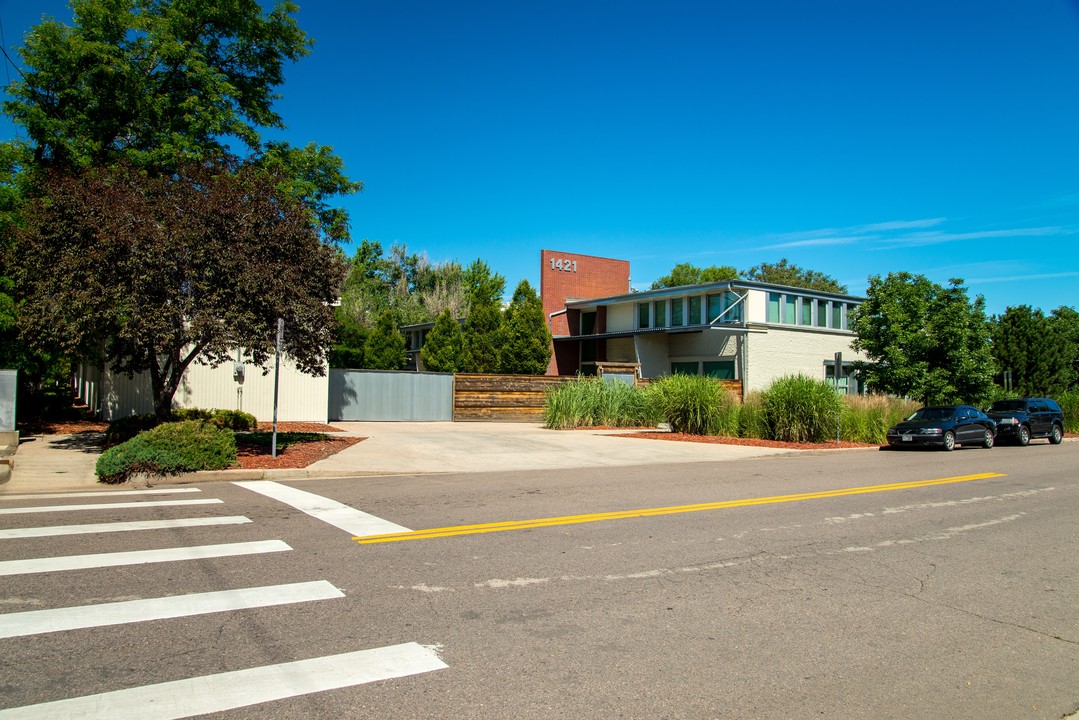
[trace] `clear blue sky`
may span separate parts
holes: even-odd
[[[403,244],[436,260],[483,258],[513,286],[523,277],[538,285],[541,248],[629,259],[634,286],[644,289],[678,262],[749,266],[782,258],[827,273],[862,294],[869,275],[908,270],[941,282],[961,276],[994,314],[1011,305],[1079,306],[1079,0],[913,0],[909,2],[766,0],[692,2],[576,1],[344,2],[300,2],[299,23],[317,41],[312,55],[289,69],[278,108],[289,127],[283,136],[295,143],[316,142],[334,147],[365,191],[343,202],[351,213],[353,238]],[[0,18],[9,49],[44,12],[69,22],[70,11],[56,0],[0,0]]]

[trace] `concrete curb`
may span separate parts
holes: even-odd
[[[4,484],[10,479],[14,465],[14,458],[10,457],[0,457],[0,485]]]

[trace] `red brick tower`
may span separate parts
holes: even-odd
[[[563,336],[579,331],[578,318],[564,311],[566,301],[572,299],[587,299],[621,295],[629,293],[630,265],[628,261],[571,253],[541,250],[541,269],[540,292],[544,310],[552,335]],[[578,343],[556,343],[547,375],[574,374],[578,366]],[[596,332],[602,332],[603,328],[596,327]]]

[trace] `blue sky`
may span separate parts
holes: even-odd
[[[513,286],[522,278],[538,285],[541,248],[629,259],[634,286],[644,289],[678,262],[746,267],[783,258],[837,278],[861,295],[869,275],[908,270],[939,282],[960,276],[994,314],[1011,305],[1079,306],[1079,0],[914,0],[904,3],[777,0],[690,2],[418,2],[328,2],[300,2],[299,23],[316,41],[312,55],[290,68],[278,107],[289,130],[267,136],[333,146],[366,190],[343,203],[351,212],[353,238],[405,244],[435,261],[484,259]],[[4,39],[10,49],[43,13],[70,20],[65,3],[52,0],[0,0]]]

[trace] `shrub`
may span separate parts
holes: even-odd
[[[863,443],[882,444],[887,442],[886,434],[887,428],[906,418],[918,408],[919,404],[913,401],[877,395],[869,396],[842,396],[841,436],[844,441]]]
[[[114,445],[127,441],[142,432],[157,426],[159,421],[156,415],[152,414],[138,415],[120,418],[111,421],[106,432],[106,445]]]
[[[637,387],[618,382],[608,382],[595,378],[580,378],[576,380],[564,383],[547,393],[544,412],[544,426],[553,429],[563,429],[577,427],[609,426],[616,427],[637,427],[654,425],[657,416],[649,405],[647,394]]]
[[[158,475],[169,475],[200,470],[224,469],[236,461],[236,444],[233,432],[199,421],[185,421],[162,424],[104,452],[97,461],[96,472],[100,482],[120,483],[139,473]]]
[[[174,408],[170,414],[170,421],[188,421],[193,420],[210,421],[214,415],[218,411],[210,409],[192,408]]]
[[[1061,406],[1065,431],[1072,433],[1079,433],[1079,391],[1068,391],[1054,398]]]
[[[763,399],[760,392],[750,392],[746,397],[741,406],[738,421],[738,433],[740,437],[762,439],[767,439],[770,435],[767,421],[764,411]]]
[[[257,419],[252,414],[243,412],[238,410],[231,410],[217,409],[212,411],[212,415],[209,421],[215,426],[236,431],[251,431],[257,429]]]
[[[790,442],[822,442],[835,436],[838,421],[841,414],[841,403],[838,393],[825,381],[801,375],[782,377],[772,383],[762,396],[764,411],[772,439]]]
[[[676,374],[661,378],[648,387],[648,397],[662,419],[669,423],[672,431],[700,435],[737,434],[738,399],[713,378],[701,376]]]

